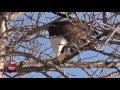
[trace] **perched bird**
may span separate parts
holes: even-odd
[[[78,51],[78,53],[81,49],[82,48],[90,42],[90,38],[91,32],[89,29],[89,26],[87,22],[83,21],[73,20],[71,23],[69,20],[66,20],[62,21],[52,23],[48,28],[49,36],[49,37],[54,53],[55,57],[58,57],[62,54],[60,53],[64,53],[65,49],[65,47],[67,47],[71,48],[71,51]]]

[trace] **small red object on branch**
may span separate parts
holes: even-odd
[[[11,72],[16,72],[16,63],[10,63],[9,65],[8,63],[7,72],[13,73]]]

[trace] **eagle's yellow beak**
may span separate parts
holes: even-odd
[[[58,53],[57,56],[58,58],[60,55],[60,53]]]
[[[60,61],[61,61],[67,58],[68,54],[66,53],[61,53],[57,54],[57,57],[56,58]]]
[[[58,60],[61,60],[61,54],[59,52],[56,57]]]

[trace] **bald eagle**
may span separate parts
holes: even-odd
[[[90,42],[90,32],[88,23],[84,21],[73,20],[72,23],[68,20],[64,20],[64,21],[55,22],[53,23],[48,27],[49,37],[54,53],[55,57],[58,57],[62,52],[63,54],[64,48],[65,46],[66,48],[66,46],[72,49],[70,50],[73,51],[78,51],[78,53],[81,49],[82,48]]]

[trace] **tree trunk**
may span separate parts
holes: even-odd
[[[24,14],[26,12],[1,12],[0,15],[0,33],[2,36],[0,39],[0,55],[2,55],[0,59],[0,78],[3,78],[4,65],[6,62],[6,55],[5,57],[6,53],[6,40],[7,42],[6,37],[6,29],[7,31],[6,26],[6,21],[12,20],[12,19],[16,18],[16,17]]]
[[[0,32],[2,35],[2,37],[0,43],[0,51],[1,49],[0,55],[4,55],[1,57],[0,64],[0,71],[1,69],[0,74],[0,78],[3,78],[4,65],[6,61],[6,55],[5,57],[6,53],[6,47],[5,49],[6,45],[6,29],[5,20],[2,20],[0,24],[1,28],[0,26]]]

